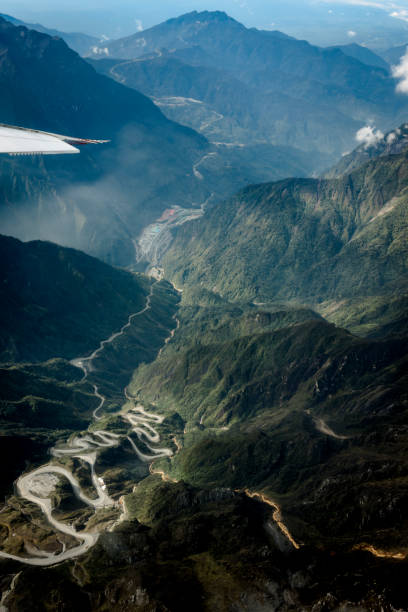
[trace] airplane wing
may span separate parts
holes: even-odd
[[[79,153],[77,146],[88,144],[98,144],[110,142],[106,140],[95,140],[83,139],[18,127],[0,124],[0,154],[4,153],[12,155],[63,154],[70,154]]]

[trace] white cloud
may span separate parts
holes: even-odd
[[[139,32],[143,30],[143,25],[141,20],[140,19],[136,19],[134,20],[135,22],[137,31]]]
[[[400,59],[400,64],[392,67],[392,73],[393,77],[401,81],[397,84],[396,91],[403,93],[408,94],[408,46],[406,52]]]
[[[322,0],[325,2],[331,4],[346,4],[354,6],[362,6],[375,8],[383,10],[387,12],[389,16],[398,19],[408,22],[408,4],[407,0],[401,0],[398,4],[390,0]]]
[[[367,148],[374,145],[378,142],[384,138],[384,135],[381,131],[370,125],[367,125],[357,131],[355,138],[359,143],[364,145],[365,148]]]
[[[355,31],[351,30],[350,29],[347,33],[347,35],[351,38],[355,37],[357,33]]]
[[[398,10],[391,12],[390,15],[392,17],[403,20],[408,22],[408,10],[406,9],[398,9]]]

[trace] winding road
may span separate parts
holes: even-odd
[[[209,152],[211,153],[207,153],[202,157],[199,160],[193,167],[193,173],[196,178],[202,181],[204,177],[198,169],[199,166],[208,158],[216,156],[218,154],[215,152]]]
[[[53,447],[49,453],[57,460],[64,457],[78,458],[89,464],[95,497],[90,497],[84,493],[78,480],[69,469],[60,465],[49,463],[19,477],[16,483],[16,491],[19,497],[36,505],[40,508],[47,522],[59,532],[72,537],[81,543],[67,550],[64,544],[60,553],[39,550],[27,543],[25,547],[30,556],[22,556],[0,551],[0,558],[10,559],[28,565],[45,567],[78,557],[88,551],[98,541],[99,533],[79,532],[74,527],[56,519],[53,514],[52,494],[61,477],[69,482],[76,497],[96,511],[103,508],[122,506],[110,497],[103,479],[95,474],[95,464],[99,450],[120,445],[123,439],[127,439],[140,461],[151,463],[158,458],[173,455],[169,448],[154,448],[150,445],[160,443],[160,436],[153,426],[161,423],[164,417],[146,412],[139,403],[121,416],[130,426],[132,431],[151,454],[142,453],[130,435],[124,436],[103,430],[91,431],[72,437],[65,445]],[[151,300],[156,282],[152,283],[143,309],[130,315],[127,322],[119,331],[114,333],[106,340],[102,341],[97,349],[88,357],[81,357],[70,362],[83,371],[85,380],[93,368],[92,362],[107,346],[124,333],[131,325],[134,318],[143,314],[151,307]],[[99,404],[92,414],[95,421],[101,420],[100,412],[104,405],[106,399],[99,391],[97,386],[93,384],[94,396],[99,399]],[[5,610],[3,603],[8,596],[7,592],[2,595],[1,604]],[[125,396],[128,401],[135,401],[128,394],[125,388]],[[123,507],[119,523],[126,511]],[[173,337],[173,331],[167,341]]]

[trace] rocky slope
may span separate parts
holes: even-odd
[[[12,599],[7,601],[10,611],[39,610],[57,605],[86,611],[112,609],[125,609],[134,611],[171,610],[227,611],[234,609],[245,612],[279,610],[286,612],[298,610],[313,611],[358,609],[377,612],[407,607],[403,584],[406,564],[372,559],[368,553],[359,552],[330,554],[317,550],[307,549],[288,554],[279,550],[267,528],[270,517],[262,504],[243,495],[219,491],[211,497],[204,491],[181,483],[177,485],[158,482],[156,476],[150,485],[159,500],[165,497],[168,505],[163,519],[158,512],[151,526],[143,525],[135,519],[126,523],[114,532],[105,534],[92,552],[77,565],[73,573],[62,566],[38,571],[29,568],[17,580]]]

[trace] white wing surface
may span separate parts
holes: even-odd
[[[81,139],[34,130],[0,124],[0,154],[23,155],[68,154],[79,153],[79,149],[72,145],[98,144],[110,141]]]

